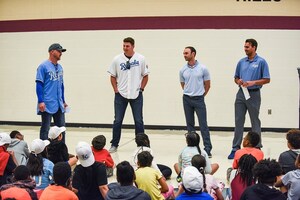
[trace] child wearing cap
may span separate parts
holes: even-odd
[[[66,129],[65,127],[62,127],[52,126],[49,131],[48,136],[50,143],[48,147],[48,158],[55,164],[58,162],[63,162],[61,161],[68,162],[69,162],[70,166],[72,166],[76,164],[77,163],[77,159],[74,157],[73,157],[69,159],[69,156],[68,149],[65,143],[62,141],[63,137],[62,133],[67,130]]]
[[[47,158],[47,146],[48,146],[50,142],[48,140],[34,139],[31,144],[30,148],[31,152],[26,166],[27,166],[30,172],[31,177],[35,180],[36,184],[36,188],[35,189],[38,195],[39,196],[45,188],[53,182],[53,168],[54,164],[49,160]]]
[[[151,167],[151,165],[153,160],[153,156],[147,151],[142,151],[142,152],[138,154],[138,168],[135,173],[136,174],[136,178],[135,182],[138,188],[146,192],[150,195],[152,200],[156,200],[173,199],[174,197],[174,190],[172,186],[168,186],[165,179],[159,171]],[[157,182],[158,182],[161,187],[160,188],[158,187]]]
[[[10,144],[7,149],[9,151],[13,151],[17,161],[19,165],[26,165],[29,154],[30,154],[27,143],[24,141],[24,137],[19,131],[15,130],[10,133],[10,136],[12,140]]]
[[[106,168],[104,164],[99,162],[96,162],[90,145],[85,142],[79,142],[77,145],[75,150],[80,164],[75,167],[74,172],[72,183],[73,190],[77,195],[80,200],[104,200],[108,191],[107,182]]]
[[[95,160],[98,162],[104,163],[106,167],[107,177],[109,177],[113,176],[114,161],[113,160],[108,150],[104,149],[104,147],[106,144],[106,139],[104,135],[99,135],[95,137],[94,137],[92,141],[92,150],[94,154]]]
[[[50,185],[45,189],[40,198],[40,200],[78,200],[78,198],[75,193],[71,190],[71,168],[69,164],[65,162],[59,162],[57,163],[56,163],[53,169],[53,174],[54,182],[55,184]]]
[[[187,166],[183,172],[182,181],[182,187],[183,187],[185,192],[184,192],[177,197],[176,200],[180,200],[197,199],[209,200],[213,200],[213,198],[207,193],[203,191],[203,184],[204,184],[203,180],[204,180],[202,175],[198,170],[198,169],[193,166]]]
[[[14,155],[14,153],[12,150],[11,152],[7,151],[7,148],[11,142],[11,140],[10,136],[6,133],[0,133],[0,186],[7,183],[7,178],[12,175],[13,170],[15,169],[18,164],[18,163]]]

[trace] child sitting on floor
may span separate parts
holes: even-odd
[[[138,168],[135,173],[136,174],[136,178],[135,182],[138,188],[146,192],[150,195],[152,200],[156,200],[173,199],[174,197],[174,190],[172,186],[168,186],[165,179],[158,170],[152,168],[151,166],[153,158],[153,157],[148,151],[144,151],[138,154]],[[161,187],[159,189],[157,182],[158,182]]]
[[[293,200],[294,199],[299,200],[300,198],[300,155],[299,153],[296,159],[295,164],[296,169],[292,171],[290,171],[281,177],[281,179],[277,181],[278,182],[274,185],[277,187],[282,187],[282,186],[286,187],[287,191],[288,191],[287,194],[289,200]]]
[[[243,142],[243,148],[236,151],[233,162],[233,169],[237,169],[239,160],[244,154],[249,154],[253,155],[256,159],[258,161],[262,160],[264,158],[264,154],[260,149],[256,148],[260,141],[260,137],[258,133],[250,131],[250,132],[246,133],[248,134],[244,137]]]
[[[106,140],[105,136],[101,135],[97,135],[99,136],[94,137],[92,141],[92,150],[96,161],[99,162],[104,163],[106,167],[107,177],[109,177],[113,176],[114,161],[113,160],[110,153],[105,149],[104,148],[105,144],[106,146]]]
[[[67,130],[66,129],[65,127],[61,127],[53,126],[55,127],[51,127],[49,131],[48,136],[50,143],[48,146],[48,156],[49,160],[53,162],[55,164],[58,162],[67,162],[71,165],[70,166],[76,165],[77,161],[77,158],[75,157],[69,158],[68,148],[67,148],[66,144],[62,141],[63,137],[62,133]]]

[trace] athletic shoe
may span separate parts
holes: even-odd
[[[209,158],[212,158],[212,156],[211,152],[209,152],[207,153]]]
[[[117,152],[117,147],[113,146],[112,146],[111,147],[109,150],[110,154],[111,153]]]
[[[235,154],[236,150],[232,150],[230,154],[228,155],[228,159],[234,159]]]

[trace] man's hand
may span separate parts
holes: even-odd
[[[46,108],[45,104],[46,103],[42,102],[38,104],[39,110],[39,111],[44,112]]]
[[[257,83],[254,81],[247,81],[243,83],[243,87],[250,87],[255,85]]]

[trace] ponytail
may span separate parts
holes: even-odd
[[[205,171],[203,167],[201,167],[198,169],[201,174],[202,174],[203,178],[203,192],[209,193],[208,192],[206,188],[206,179],[204,171]]]

